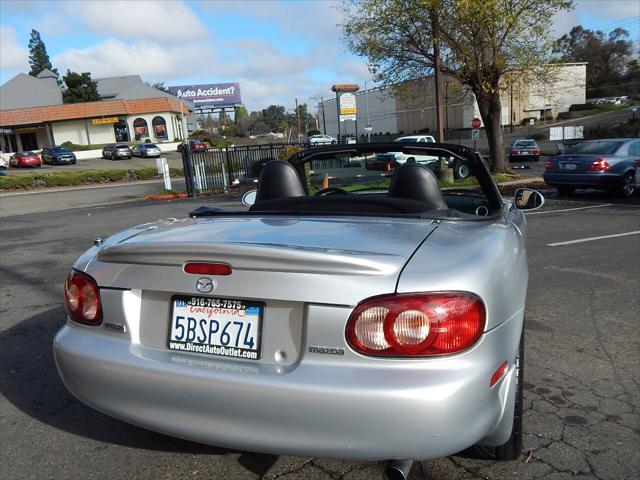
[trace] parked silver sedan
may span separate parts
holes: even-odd
[[[136,145],[131,149],[133,156],[141,157],[146,158],[158,157],[161,155],[161,151],[159,147],[155,144],[149,143],[142,143]]]
[[[619,139],[607,139],[584,141],[572,147],[561,155],[552,158],[546,162],[543,177],[546,183],[557,188],[561,195],[572,195],[577,188],[589,188],[609,190],[623,197],[631,197],[640,187],[640,139],[621,138]]]
[[[78,399],[109,415],[155,431],[199,442],[258,452],[358,459],[424,459],[450,455],[468,448],[491,459],[516,459],[522,445],[524,315],[528,276],[523,209],[539,208],[544,200],[536,191],[520,189],[512,200],[503,200],[481,156],[465,146],[436,144],[363,144],[316,147],[297,153],[288,162],[273,160],[262,168],[257,190],[244,196],[248,209],[225,211],[201,206],[187,218],[158,220],[100,239],[75,262],[64,287],[68,320],[54,339],[55,361],[64,384]],[[406,154],[439,156],[465,162],[477,181],[476,187],[441,189],[433,171],[419,164],[404,164],[388,174],[356,167],[348,158],[400,150]],[[323,188],[329,176],[335,184]]]

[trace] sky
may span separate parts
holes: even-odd
[[[0,0],[0,83],[4,83],[18,73],[29,71],[27,46],[32,27],[40,32],[54,67],[62,74],[68,69],[79,72],[90,71],[93,78],[138,74],[147,82],[164,82],[165,86],[234,82],[239,82],[243,101],[250,112],[276,103],[293,110],[296,97],[299,103],[318,104],[312,97],[333,95],[329,88],[336,83],[358,83],[361,87],[373,85],[365,60],[346,52],[342,39],[340,2],[329,0],[226,0],[204,1],[159,0],[65,1],[43,0]],[[627,29],[638,47],[640,43],[640,2],[636,0],[577,0],[575,10],[557,15],[551,27],[558,37],[578,24],[607,32],[619,27]]]

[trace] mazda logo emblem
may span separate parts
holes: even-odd
[[[196,283],[196,288],[199,292],[204,293],[209,293],[213,291],[216,287],[215,281],[208,277],[203,277],[198,279]]]

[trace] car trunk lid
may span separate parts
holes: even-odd
[[[429,221],[415,219],[347,218],[229,217],[225,218],[201,218],[167,221],[119,234],[117,238],[107,240],[94,259],[85,264],[85,271],[97,280],[105,308],[105,323],[125,322],[132,342],[153,348],[170,350],[172,355],[185,355],[213,353],[191,350],[177,351],[175,346],[187,345],[173,341],[191,326],[195,329],[199,321],[212,322],[202,317],[204,311],[213,305],[204,305],[204,310],[190,306],[213,300],[227,303],[236,301],[262,309],[262,318],[257,335],[246,337],[249,327],[238,327],[244,320],[217,318],[221,326],[225,321],[235,343],[230,350],[234,359],[282,366],[295,365],[302,352],[304,325],[327,321],[309,314],[312,305],[332,306],[344,314],[345,324],[351,307],[369,296],[395,292],[400,273],[416,249],[437,226]],[[185,273],[184,264],[190,262],[226,263],[232,267],[232,273],[228,277]],[[234,353],[247,354],[235,347],[237,342],[241,347],[247,338],[259,345],[259,357],[237,357]],[[213,281],[213,290],[203,293],[199,288],[202,279]],[[306,343],[322,345],[322,339],[306,338]],[[215,355],[220,355],[219,347],[213,342]]]

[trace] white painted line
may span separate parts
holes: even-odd
[[[548,210],[539,212],[535,212],[525,213],[525,215],[534,215],[554,213],[580,210],[605,207],[613,205],[611,204],[599,204],[601,205],[596,205],[580,207],[565,209]]]
[[[620,237],[640,234],[640,229],[639,231],[635,231],[616,234],[594,237],[580,239],[569,241],[553,243],[547,244],[547,246],[560,246],[573,244],[586,242],[598,240],[605,239]]]

